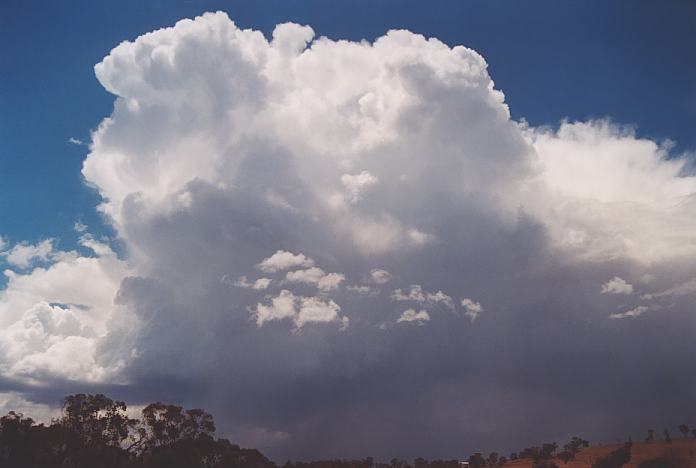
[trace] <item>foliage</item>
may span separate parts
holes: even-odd
[[[49,426],[38,424],[18,413],[11,412],[0,419],[0,465],[4,468],[247,468],[276,468],[273,463],[256,450],[241,448],[225,439],[214,439],[215,428],[212,416],[200,409],[185,410],[178,406],[155,403],[144,408],[141,420],[128,417],[126,403],[112,400],[104,395],[75,394],[64,399],[62,415]]]
[[[683,437],[687,437],[690,431],[689,426],[685,424],[682,424],[678,426],[679,431],[682,433]]]

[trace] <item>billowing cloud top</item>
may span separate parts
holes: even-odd
[[[653,322],[687,321],[670,332],[680,337],[695,323],[686,313],[696,271],[696,177],[689,173],[686,159],[609,121],[562,123],[558,129],[534,128],[511,120],[502,92],[495,89],[483,58],[473,50],[403,31],[391,31],[371,44],[315,38],[311,28],[294,24],[277,25],[270,42],[258,31],[240,29],[222,12],[187,20],[118,45],[95,69],[99,82],[116,97],[114,111],[94,133],[82,174],[103,198],[100,207],[114,227],[126,253],[119,259],[106,243],[83,236],[88,253],[54,252],[53,243],[2,245],[10,280],[0,297],[0,367],[5,377],[42,387],[57,381],[123,384],[142,399],[164,399],[159,392],[196,401],[219,415],[222,430],[242,443],[253,440],[273,456],[326,456],[395,455],[458,456],[485,443],[492,431],[509,444],[525,443],[518,428],[543,404],[550,421],[562,410],[567,430],[603,432],[625,424],[630,408],[615,405],[618,379],[642,390],[621,404],[642,403],[652,389],[636,369],[635,359],[648,369],[675,356],[670,366],[659,366],[675,387],[694,389],[696,382],[680,374],[694,359],[659,344],[649,355],[643,342],[661,342]],[[578,382],[608,382],[584,400],[577,397]],[[555,437],[538,426],[524,434]],[[669,408],[633,417],[636,424]],[[596,411],[576,403],[589,399]]]

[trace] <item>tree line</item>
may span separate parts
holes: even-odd
[[[128,416],[126,404],[101,395],[74,394],[63,399],[62,416],[52,421],[50,425],[39,424],[20,413],[11,412],[0,419],[0,466],[8,468],[234,468],[276,468],[274,464],[257,450],[241,448],[225,439],[216,439],[213,417],[201,409],[186,410],[179,406],[157,402],[144,407],[140,420]]]
[[[265,468],[280,468],[255,449],[242,448],[226,439],[215,437],[215,425],[212,415],[201,409],[189,409],[159,402],[150,404],[143,409],[140,418],[129,417],[126,404],[121,401],[115,401],[102,394],[74,394],[63,399],[61,416],[46,425],[16,412],[11,412],[0,418],[0,466],[4,468]],[[589,442],[579,437],[574,437],[562,447],[553,442],[526,448],[507,457],[492,452],[486,456],[476,452],[467,459],[470,468],[500,468],[517,459],[530,459],[534,468],[559,468],[557,462],[567,463],[573,460],[583,448],[589,447]],[[286,462],[281,468],[460,468],[463,464],[458,460],[428,460],[418,457],[411,463],[395,458],[387,463],[375,461],[372,457],[354,460],[323,460],[307,462]],[[620,468],[630,460],[632,442],[628,443],[592,463],[594,468]],[[640,465],[640,468],[671,468],[679,466],[667,460],[655,459]],[[678,429],[685,437],[691,433],[696,437],[696,432],[681,424]],[[654,431],[650,429],[646,442],[654,442]],[[665,441],[671,442],[669,431],[664,429]]]

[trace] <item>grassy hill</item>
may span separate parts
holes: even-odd
[[[696,468],[696,437],[675,439],[670,443],[663,441],[655,441],[650,443],[634,442],[631,448],[631,460],[622,468],[638,468],[643,462],[658,458],[670,459],[675,461],[675,468]],[[581,450],[574,461],[570,461],[566,464],[557,458],[552,460],[561,468],[592,468],[593,463],[598,459],[623,446],[623,444],[609,444],[588,447]],[[531,468],[533,462],[529,459],[519,459],[505,463],[505,468]]]

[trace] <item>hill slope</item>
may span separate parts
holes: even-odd
[[[649,443],[637,442],[632,445],[631,452],[631,460],[622,468],[637,468],[642,462],[660,457],[667,458],[673,458],[680,461],[679,468],[696,468],[696,437],[686,439],[676,439],[669,443],[662,441],[656,441]],[[610,445],[593,446],[581,450],[576,459],[565,464],[559,459],[552,460],[561,468],[591,468],[594,461],[623,446],[623,444],[608,444]],[[532,462],[529,458],[506,462],[505,467],[514,468],[532,468]]]

